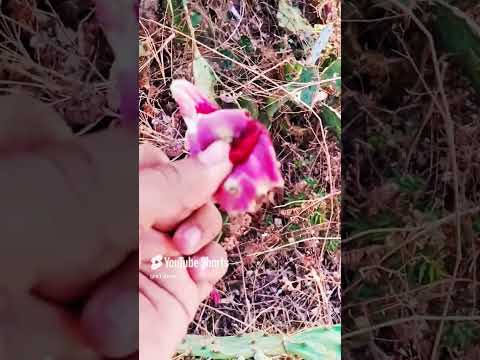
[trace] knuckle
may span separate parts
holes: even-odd
[[[178,186],[182,181],[182,177],[179,171],[176,166],[172,163],[168,163],[166,164],[165,164],[161,167],[160,172],[164,178],[167,185],[172,186]]]
[[[223,226],[223,221],[220,213],[213,203],[209,203],[205,211],[205,215],[201,222],[205,223],[203,226],[208,237],[213,238],[218,235],[221,231]]]
[[[212,215],[213,223],[213,227],[215,231],[215,234],[221,232],[223,225],[223,220],[221,214],[217,208],[212,204],[213,212],[213,217]]]
[[[191,202],[191,198],[187,193],[192,190],[185,184],[185,180],[181,173],[174,163],[168,163],[161,166],[160,171],[162,177],[164,181],[164,187],[167,191],[171,193],[172,198],[175,202],[175,206],[180,214],[188,213],[192,206]]]

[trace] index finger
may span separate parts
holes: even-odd
[[[1,282],[11,287],[32,288],[45,297],[56,300],[69,300],[82,295],[98,278],[117,266],[129,253],[138,248],[138,204],[136,188],[138,184],[137,155],[138,144],[135,135],[119,128],[81,138],[77,138],[40,148],[34,151],[11,154],[0,158],[0,192],[2,216],[0,216],[0,270],[3,275]]]
[[[175,162],[168,163],[155,168],[147,169],[140,173],[139,191],[140,217],[140,225],[146,228],[153,226],[160,231],[169,231],[173,229],[196,210],[208,202],[230,172],[233,167],[228,157],[230,146],[226,142],[219,141],[214,143],[198,156]]]

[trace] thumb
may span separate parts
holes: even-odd
[[[153,226],[157,229],[163,231],[169,231],[173,229],[193,212],[208,202],[233,168],[229,158],[230,144],[218,140],[197,156],[180,161],[163,164],[154,168],[149,168],[140,172],[140,225],[146,228]]]
[[[70,141],[74,139],[74,135],[58,113],[44,103],[31,97],[24,95],[6,95],[0,97],[0,107],[2,110],[2,119],[0,122],[0,152],[5,152],[12,153],[25,150],[32,151],[49,144],[55,144]]]

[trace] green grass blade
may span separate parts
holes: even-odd
[[[480,29],[478,25],[464,13],[457,8],[443,1],[435,0],[433,26],[435,38],[444,50],[453,55],[455,60],[461,67],[465,74],[471,81],[476,90],[480,92]]]

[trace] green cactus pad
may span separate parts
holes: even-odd
[[[246,359],[259,358],[267,358],[271,356],[291,355],[295,355],[305,360],[338,360],[341,356],[341,325],[333,325],[333,326],[313,328],[291,335],[269,335],[259,332],[252,333],[239,336],[214,337],[195,335],[187,335],[182,343],[177,347],[177,354],[189,355],[209,359],[237,359],[242,358]]]

